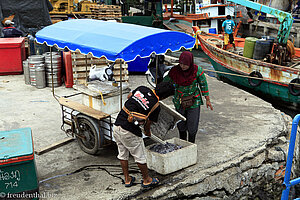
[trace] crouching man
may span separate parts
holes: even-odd
[[[4,37],[5,38],[19,37],[23,37],[21,36],[23,35],[21,31],[13,26],[14,24],[15,23],[10,20],[6,20],[4,24],[4,28],[2,30]]]
[[[141,171],[143,180],[142,183],[142,187],[150,187],[158,184],[159,180],[156,178],[151,178],[148,174],[145,147],[142,136],[142,131],[140,127],[143,124],[145,135],[151,136],[150,128],[151,122],[157,122],[159,113],[160,112],[159,101],[168,97],[174,94],[174,89],[173,85],[167,82],[162,82],[156,86],[155,90],[151,90],[150,88],[143,86],[139,86],[128,95],[128,99],[125,103],[123,109],[119,113],[116,120],[113,133],[118,149],[119,154],[117,156],[120,161],[125,180],[125,187],[131,187],[135,181],[135,177],[129,176],[128,163],[129,154],[131,154]]]

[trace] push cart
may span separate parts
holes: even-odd
[[[64,21],[45,27],[36,34],[36,42],[41,44],[46,43],[50,48],[50,52],[53,46],[61,50],[68,50],[72,52],[78,51],[85,55],[92,54],[92,56],[99,58],[104,57],[109,61],[115,62],[119,59],[120,69],[120,79],[118,85],[118,92],[113,91],[118,97],[118,102],[113,101],[111,104],[112,108],[106,109],[105,113],[101,108],[97,108],[91,104],[81,103],[71,100],[72,95],[68,96],[60,97],[56,95],[52,85],[52,91],[53,95],[58,101],[61,106],[62,112],[62,129],[69,135],[76,138],[82,150],[89,154],[95,154],[104,146],[110,144],[113,140],[112,130],[115,117],[122,108],[123,104],[126,99],[124,95],[129,90],[124,88],[124,83],[122,83],[122,65],[126,62],[133,61],[138,56],[142,58],[148,57],[152,54],[163,54],[168,51],[177,51],[182,48],[189,49],[193,48],[196,39],[184,33],[123,23],[88,19],[75,19],[73,20]],[[108,92],[100,88],[100,91],[95,92],[99,94],[92,95],[88,87],[90,83],[86,81],[86,84],[78,87],[81,92],[75,95],[79,94],[89,98],[90,102],[98,100],[104,96],[102,93]],[[111,113],[107,112],[112,110],[117,112]],[[112,97],[111,92],[106,95]]]

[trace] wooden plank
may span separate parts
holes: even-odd
[[[73,51],[72,55],[72,59],[81,60],[85,60],[86,56],[87,56],[88,59],[94,59],[92,60],[96,59],[94,60],[100,60],[104,62],[108,62],[106,58],[104,57],[100,57],[102,58],[95,57],[91,54],[87,54],[87,55],[79,53],[80,52],[76,52],[74,53]]]
[[[184,24],[176,24],[174,25],[181,29],[185,32],[191,34],[193,34],[193,30],[192,27],[188,26]]]
[[[119,15],[120,13],[121,12],[109,11],[105,10],[105,11],[98,12],[94,12],[97,13],[94,15]]]
[[[94,5],[89,8],[91,9],[110,9],[114,8],[117,9],[121,9],[121,6],[113,5]]]
[[[125,63],[122,61],[124,60],[118,59],[114,62],[117,64],[121,64],[119,63],[122,62],[124,66]]]
[[[79,78],[84,79],[86,78],[86,73],[84,72],[76,72],[78,73],[74,73],[73,76],[74,78],[81,79]],[[113,77],[116,81],[119,81],[120,79],[120,74],[114,74]],[[129,80],[128,72],[127,74],[122,73],[124,74],[122,74],[123,80]],[[89,72],[87,74],[89,77]]]
[[[105,8],[107,9],[103,8],[105,9],[102,8],[100,9],[92,9],[92,11],[90,12],[94,13],[107,11],[112,12],[112,11],[115,12],[121,12],[121,9],[117,8]]]
[[[91,58],[94,57],[90,54],[85,55],[83,54],[77,53],[73,53],[72,55],[72,59],[85,59],[86,57],[84,56],[87,56],[87,58]]]
[[[94,118],[98,120],[104,119],[105,118],[109,116],[109,114],[103,112],[89,107],[74,101],[64,98],[60,97],[62,98],[59,98],[59,103],[62,105],[77,111],[82,113],[86,115]]]
[[[114,76],[120,76],[120,70],[114,70],[113,72]],[[128,75],[129,73],[127,69],[123,69],[125,70],[122,70],[122,75]]]
[[[82,85],[86,84],[86,79],[79,79],[81,78],[74,80],[75,85]]]
[[[89,75],[91,65],[96,65],[97,68],[106,67],[115,63],[113,73],[114,71],[114,77],[119,83],[120,79],[120,62],[123,62],[122,66],[123,72],[122,70],[123,77],[123,81],[126,82],[129,80],[128,74],[129,74],[128,70],[128,65],[121,60],[119,59],[114,62],[108,61],[105,57],[99,58],[94,57],[90,54],[87,55],[87,61],[85,55],[82,54],[78,52],[73,52],[72,54],[72,58],[73,80],[75,84],[86,84],[86,75]],[[88,66],[86,68],[86,62]]]
[[[129,80],[129,76],[125,75],[126,76],[123,75],[122,77],[122,81],[128,81]],[[120,76],[114,76],[113,79],[114,77],[115,81],[120,82]]]
[[[87,70],[89,73],[91,66],[88,66],[87,69],[84,65],[83,67],[79,66],[75,66],[71,69],[73,69],[73,73],[76,72],[85,72]]]
[[[102,60],[86,60],[88,61],[83,60],[79,60],[75,59],[77,60],[74,59],[72,62],[72,65],[86,65],[86,63],[89,65],[94,64],[103,65],[107,65],[107,62],[103,62]]]
[[[119,70],[120,68],[120,64],[115,64],[114,66],[114,70]],[[122,64],[122,69],[127,69],[128,68],[128,64]]]
[[[86,67],[84,66],[73,66],[73,73],[76,72],[85,72],[86,71]],[[100,68],[107,67],[107,65],[103,66],[104,65],[96,65],[95,64],[96,68]],[[91,67],[92,66],[87,66],[87,71],[89,72]],[[126,70],[125,68],[124,70]]]
[[[51,145],[46,147],[39,150],[37,150],[36,149],[35,154],[40,155],[41,155],[50,151],[58,148],[71,142],[75,139],[73,138],[66,138],[62,140],[52,144]]]
[[[169,26],[165,23],[162,24],[169,30],[176,31],[178,31],[174,29]]]
[[[92,14],[93,12],[106,11],[106,10],[111,11],[119,11],[117,12],[121,11],[121,8],[96,8],[98,9],[94,8],[92,9],[91,10]]]
[[[78,72],[75,74],[73,74],[73,77],[78,79],[79,78],[84,78],[85,80],[86,76],[86,73],[84,72]],[[87,74],[89,77],[89,72]]]
[[[105,63],[109,62],[107,60],[102,58],[91,57],[86,59],[89,61],[90,60],[95,60],[100,61],[104,63]],[[80,57],[72,56],[72,59],[76,60],[85,61],[85,57]]]

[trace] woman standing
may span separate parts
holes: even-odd
[[[213,108],[210,101],[208,87],[204,72],[203,72],[202,68],[194,64],[193,54],[189,51],[185,51],[180,55],[179,60],[179,65],[173,67],[170,71],[167,77],[165,77],[164,81],[169,81],[174,83],[175,87],[175,93],[173,97],[173,102],[177,111],[186,117],[186,121],[180,121],[177,125],[179,131],[180,139],[187,140],[187,131],[188,133],[188,141],[194,143],[198,129],[198,127],[200,116],[200,105],[203,105],[201,94],[205,97],[206,101],[206,106],[212,110]]]

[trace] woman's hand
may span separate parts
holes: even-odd
[[[213,107],[210,101],[206,101],[206,105],[208,109],[209,107],[212,111],[213,109]]]
[[[206,105],[208,109],[209,107],[212,111],[213,109],[213,107],[210,101],[210,100],[209,96],[205,96],[206,101]]]

